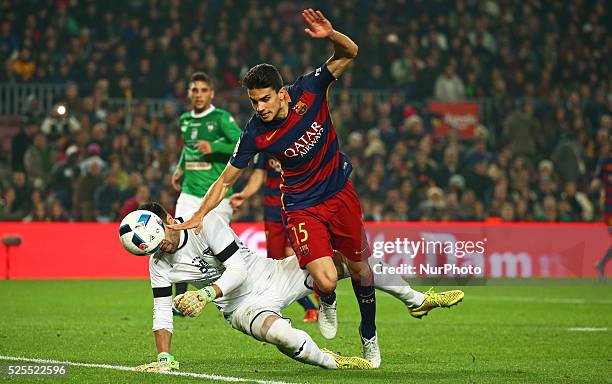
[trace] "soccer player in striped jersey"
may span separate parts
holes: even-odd
[[[265,182],[264,195],[264,218],[268,256],[274,259],[281,259],[294,255],[293,251],[286,247],[288,237],[285,229],[280,220],[281,214],[280,199],[281,195],[280,188],[280,174],[278,161],[268,155],[258,154],[255,158],[255,170],[251,175],[245,187],[241,192],[235,193],[230,197],[230,203],[234,209],[240,209],[245,200],[254,195]],[[432,309],[437,307],[436,302],[442,303],[439,307],[448,307],[449,302],[453,305],[459,302],[463,296],[463,292],[458,290],[435,293],[431,290],[425,294],[415,290],[402,278],[398,275],[374,275],[373,283],[375,288],[387,293],[403,302],[409,310],[412,316],[419,319],[426,315]],[[338,268],[339,278],[346,278],[350,275],[343,264],[342,269]],[[385,265],[381,259],[370,259],[370,265],[378,264]],[[335,254],[336,259],[341,255]],[[454,297],[450,301],[448,297]]]
[[[266,240],[267,256],[273,259],[280,260],[293,255],[284,226],[282,222],[281,213],[282,208],[280,187],[281,181],[280,165],[278,161],[266,154],[258,154],[255,158],[254,170],[247,184],[243,190],[230,196],[230,203],[233,209],[240,209],[243,202],[258,191],[264,183],[264,224]],[[298,302],[304,309],[304,322],[314,322],[318,321],[318,310],[308,296],[298,300]]]
[[[242,80],[256,114],[246,125],[232,158],[219,178],[210,188],[199,210],[185,223],[172,225],[174,229],[196,228],[196,233],[201,230],[203,216],[216,207],[255,154],[263,152],[272,155],[282,166],[282,185],[283,221],[290,235],[291,244],[298,258],[301,267],[307,269],[314,281],[313,287],[320,297],[319,328],[325,338],[334,338],[337,330],[335,290],[339,272],[333,259],[334,249],[342,255],[350,273],[361,316],[359,329],[365,357],[377,368],[381,362],[375,324],[376,304],[372,270],[368,263],[370,249],[363,226],[361,206],[349,178],[352,168],[348,159],[341,152],[328,109],[327,92],[329,87],[344,71],[357,55],[358,47],[350,38],[334,29],[321,12],[308,9],[302,13],[308,27],[304,30],[310,37],[329,40],[333,45],[334,53],[326,62],[312,72],[298,78],[292,85],[285,87],[277,68],[268,64],[260,64],[250,69]],[[457,302],[463,297],[454,297],[428,295],[420,306],[414,309],[420,317],[435,306],[447,306],[452,301]]]

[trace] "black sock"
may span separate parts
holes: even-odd
[[[319,294],[320,301],[328,305],[332,305],[336,300],[336,296],[335,292],[325,297]]]
[[[362,336],[367,339],[370,339],[375,336],[376,328],[375,322],[376,314],[376,301],[375,290],[372,279],[371,277],[369,282],[365,282],[352,280],[353,289],[358,302],[361,315],[360,332]],[[367,283],[370,285],[363,285]]]
[[[175,286],[175,296],[177,295],[184,294],[187,290],[188,283],[176,283]]]
[[[306,296],[296,301],[304,308],[302,309],[307,310],[316,309],[315,305],[314,304],[310,299],[308,296]]]

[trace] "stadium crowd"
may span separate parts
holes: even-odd
[[[485,220],[493,216],[505,221],[600,221],[605,191],[598,167],[611,150],[612,118],[612,8],[605,0],[586,2],[579,0],[546,3],[539,1],[397,1],[311,2],[307,5],[323,9],[337,27],[358,42],[361,52],[354,65],[332,89],[336,96],[332,115],[341,139],[341,147],[354,163],[353,182],[361,197],[366,220],[382,221],[425,220]],[[215,77],[218,93],[238,88],[241,75],[252,65],[266,61],[278,66],[287,82],[320,64],[327,45],[314,43],[303,34],[299,10],[291,1],[168,1],[146,0],[120,2],[0,0],[0,83],[54,83],[66,85],[64,94],[58,100],[67,112],[41,111],[35,98],[30,98],[22,116],[22,127],[11,143],[11,153],[0,166],[1,183],[0,220],[111,221],[152,197],[172,211],[176,195],[168,182],[180,152],[178,116],[185,109],[187,80],[193,71],[205,71]],[[493,114],[469,141],[452,134],[439,139],[432,136],[433,118],[421,107],[423,99],[447,101],[478,100],[490,104]],[[229,110],[241,125],[253,113],[244,94],[239,97],[216,97],[215,104]],[[131,109],[109,107],[108,98],[162,98],[167,100],[161,113],[151,113],[144,102]],[[261,220],[261,199],[255,199],[236,215],[239,221]],[[349,91],[362,90],[359,104],[352,103]],[[384,101],[374,98],[374,91],[386,90]]]

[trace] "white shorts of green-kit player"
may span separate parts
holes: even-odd
[[[192,217],[195,212],[200,208],[203,198],[184,193],[181,193],[177,201],[174,217],[180,217],[186,220]],[[233,211],[228,198],[224,198],[221,202],[213,211],[217,213],[228,225],[231,221]]]

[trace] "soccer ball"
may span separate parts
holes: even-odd
[[[154,213],[146,210],[137,210],[130,213],[122,220],[119,230],[120,239],[123,246],[127,251],[135,255],[141,256],[154,254],[159,249],[161,242],[164,238],[164,227],[162,219]]]

